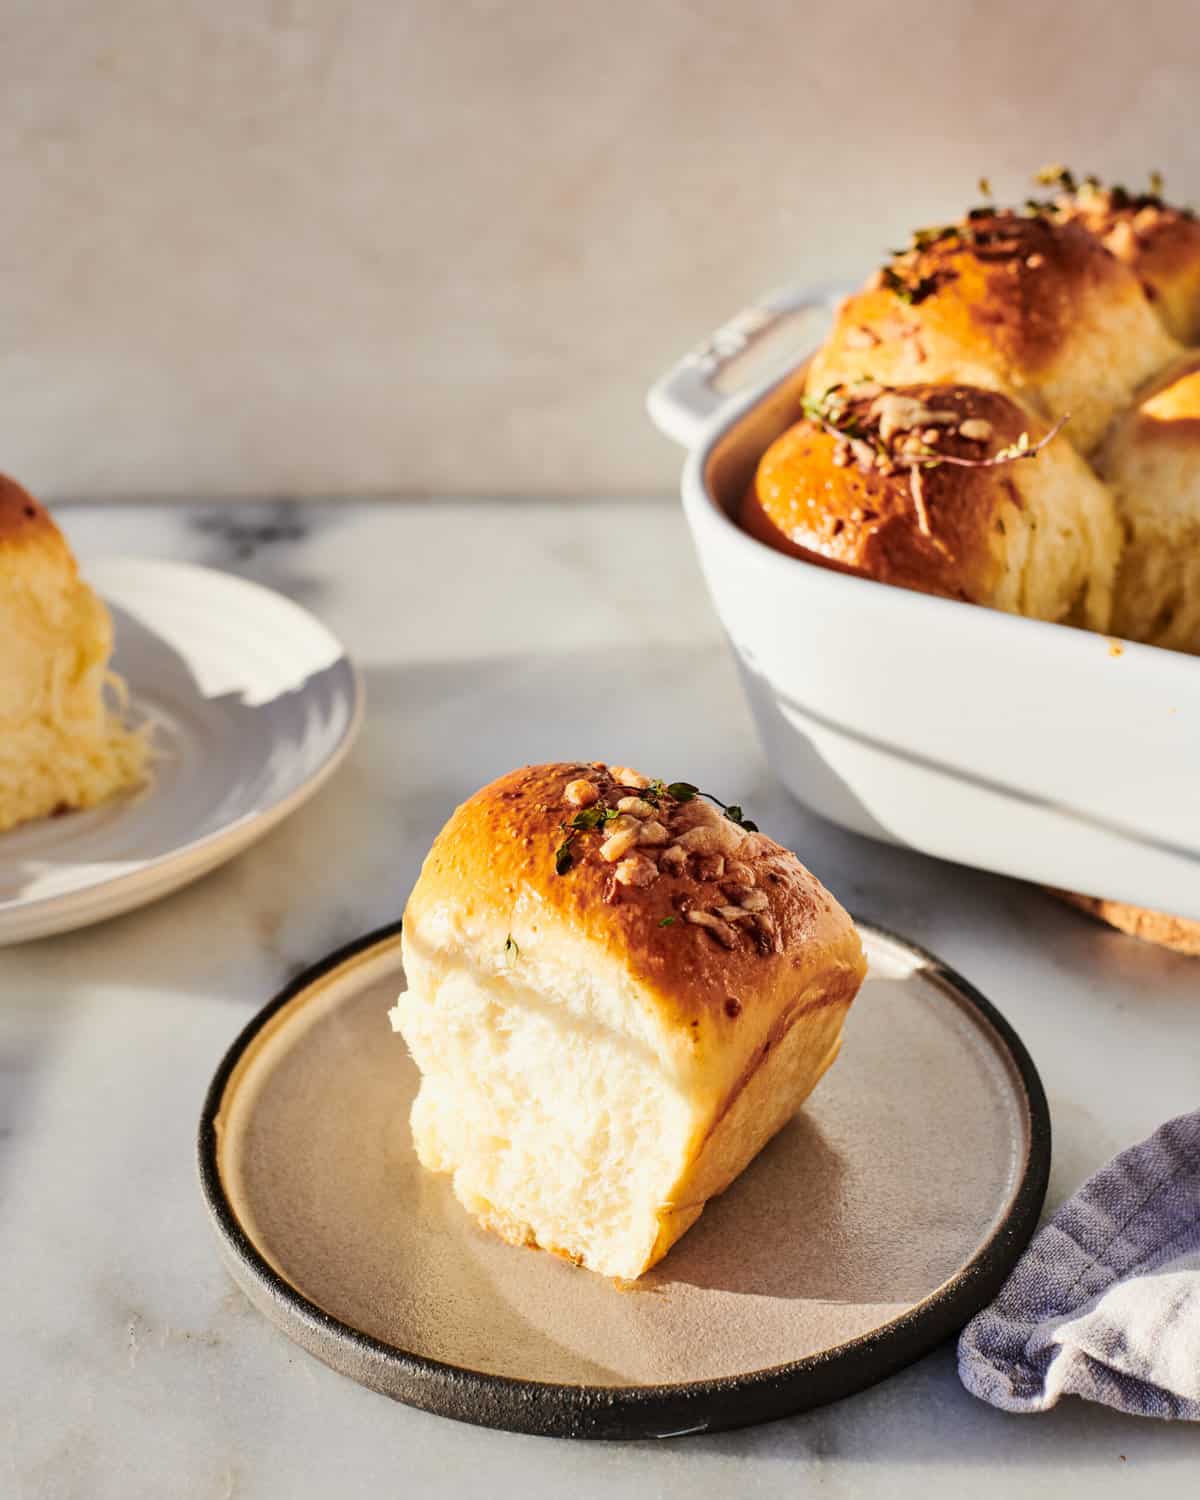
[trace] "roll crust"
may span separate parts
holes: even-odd
[[[1156,193],[1130,195],[1122,189],[1087,185],[1075,192],[1064,194],[1056,200],[1055,213],[1060,221],[1077,223],[1098,239],[1112,255],[1130,267],[1143,286],[1155,312],[1169,334],[1184,345],[1200,340],[1200,223],[1192,211],[1167,203]]]
[[[817,395],[833,385],[867,377],[890,384],[925,382],[973,384],[1014,393],[1051,422],[1069,414],[1074,445],[1084,454],[1092,450],[1136,387],[1179,350],[1151,309],[1138,276],[1080,224],[1008,211],[980,211],[952,225],[917,233],[913,249],[895,257],[866,288],[841,304],[829,341],[813,360],[808,389]]]
[[[653,859],[662,872],[646,886],[619,883],[620,860],[603,859],[604,831],[581,832],[571,839],[572,865],[559,876],[555,859],[569,833],[563,826],[580,810],[566,799],[566,786],[581,779],[596,786],[602,806],[639,794],[606,765],[580,762],[526,766],[489,784],[456,810],[430,850],[405,912],[406,930],[419,934],[433,914],[452,910],[459,927],[495,939],[500,954],[509,935],[528,954],[544,922],[567,928],[592,951],[629,971],[693,1061],[711,1053],[730,1083],[744,1071],[793,998],[798,964],[822,968],[827,960],[845,969],[846,984],[830,1003],[856,991],[864,971],[859,941],[847,912],[797,858],[761,832],[745,832],[700,798],[682,804],[659,796],[656,818],[669,833],[663,846],[631,846],[630,853]],[[740,919],[725,923],[726,933],[688,918],[733,908],[748,871],[752,888],[766,898],[765,922]],[[672,857],[659,854],[690,833],[689,843],[709,849],[708,854],[691,851],[676,870]],[[697,834],[698,828],[713,830],[710,840]]]
[[[955,384],[916,384],[893,388],[867,383],[834,394],[838,414],[832,430],[809,415],[787,430],[764,454],[742,506],[741,522],[750,533],[777,549],[808,560],[825,560],[880,582],[1042,618],[1107,628],[1119,537],[1110,497],[1063,435],[1049,439],[1045,423],[999,392]],[[997,456],[1023,443],[1034,456],[996,463]],[[929,457],[916,474],[904,464],[908,448]]]
[[[10,555],[24,548],[40,548],[57,558],[73,575],[77,577],[77,567],[63,536],[47,510],[14,479],[0,473],[0,548]]]

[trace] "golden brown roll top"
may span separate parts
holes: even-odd
[[[850,996],[862,978],[862,951],[848,914],[791,853],[760,832],[739,823],[681,782],[668,787],[627,768],[591,763],[553,764],[519,768],[484,788],[456,810],[432,847],[404,915],[410,942],[450,915],[463,936],[492,943],[499,961],[510,935],[527,959],[567,937],[586,944],[596,963],[610,962],[653,992],[663,1023],[686,1039],[688,1051],[737,1037],[733,1050],[751,1052],[761,1016],[770,1019],[795,984],[797,954],[817,970],[833,956],[843,966]]]
[[[36,546],[52,550],[74,573],[75,565],[60,531],[46,509],[16,481],[0,473],[0,547],[6,551]]]
[[[915,233],[912,248],[894,257],[866,289],[843,302],[829,340],[813,361],[807,389],[817,396],[835,384],[866,378],[896,385],[920,382],[972,384],[1012,392],[1050,421],[1070,415],[1073,445],[1086,454],[1098,443],[1116,412],[1130,401],[1133,391],[1178,351],[1155,315],[1136,274],[1079,223],[1054,221],[1047,215],[978,209],[957,223]]]
[[[1151,383],[1134,406],[1117,424],[1097,459],[1098,469],[1110,485],[1126,535],[1116,586],[1113,631],[1129,638],[1187,652],[1200,653],[1200,354],[1187,354]]]
[[[1179,342],[1190,345],[1200,339],[1200,224],[1192,210],[1171,205],[1156,192],[1132,194],[1120,187],[1103,188],[1095,179],[1090,179],[1060,196],[1054,203],[1054,212],[1061,222],[1075,222],[1089,231],[1137,276],[1165,329]]]
[[[864,381],[807,403],[808,414],[776,440],[763,457],[743,505],[741,523],[757,538],[796,557],[822,559],[876,581],[1041,618],[1107,629],[1120,538],[1110,496],[1062,435],[1049,437],[1046,426],[999,392],[963,385],[917,384],[891,388]]]

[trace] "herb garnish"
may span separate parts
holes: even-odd
[[[699,796],[704,797],[722,809],[728,819],[751,832],[759,831],[757,824],[744,817],[742,807],[737,804],[726,804],[713,794],[703,791],[693,784],[685,782],[675,782],[666,788],[675,801],[688,802]]]
[[[618,786],[613,789],[623,794],[634,795],[660,810],[665,797],[677,803],[686,803],[698,796],[705,797],[723,810],[726,817],[750,833],[759,831],[757,823],[744,817],[742,807],[737,804],[726,804],[711,793],[704,792],[691,783],[680,781],[668,784],[657,778],[643,788]],[[561,876],[569,872],[575,864],[574,842],[580,833],[602,830],[621,816],[619,809],[596,803],[575,813],[571,818],[558,824],[564,836],[554,852],[555,872]]]
[[[659,928],[664,928],[674,924],[677,920],[677,917],[673,915],[669,915],[662,918],[657,924]]]
[[[1036,457],[1058,434],[1069,419],[1066,413],[1035,443],[1025,430],[1016,440],[987,458],[973,458],[950,454],[921,443],[915,447],[889,448],[869,430],[872,420],[870,409],[861,416],[850,408],[851,389],[841,384],[829,387],[820,398],[803,397],[802,408],[807,419],[833,437],[846,444],[863,472],[876,468],[883,473],[891,473],[895,467],[907,469],[913,502],[920,530],[932,539],[923,486],[922,471],[945,464],[964,468],[985,469]],[[728,810],[727,815],[740,814],[740,807]]]
[[[576,813],[568,822],[559,823],[565,837],[554,853],[556,874],[563,875],[573,866],[574,858],[572,846],[577,832],[594,831],[621,816],[617,810],[597,803]]]
[[[506,937],[504,948],[505,955],[510,957],[513,962],[520,958],[520,947],[510,933]]]

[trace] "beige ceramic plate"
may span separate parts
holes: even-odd
[[[1044,1195],[1049,1161],[1049,1124],[1042,1087],[1021,1043],[990,1005],[934,958],[879,930],[860,924],[872,972],[849,1017],[842,1056],[804,1109],[659,1265],[630,1291],[542,1253],[513,1248],[481,1232],[413,1154],[407,1118],[418,1075],[385,1015],[403,985],[398,928],[375,934],[304,974],[247,1026],[214,1078],[201,1127],[200,1162],[204,1190],[230,1269],[250,1299],[291,1337],[334,1368],[401,1400],[468,1421],[555,1435],[628,1437],[710,1430],[778,1416],[858,1390],[912,1361],[954,1332],[994,1294],[1031,1234]]]

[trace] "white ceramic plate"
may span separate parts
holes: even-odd
[[[94,809],[22,826],[0,836],[0,946],[78,928],[150,902],[191,881],[247,847],[310,797],[335,769],[354,742],[363,714],[362,682],[338,640],[306,611],[280,595],[231,575],[191,565],[153,560],[109,559],[88,563],[87,576],[112,610],[116,633],[114,666],[130,686],[134,714],[154,719],[159,753],[148,787]]]

